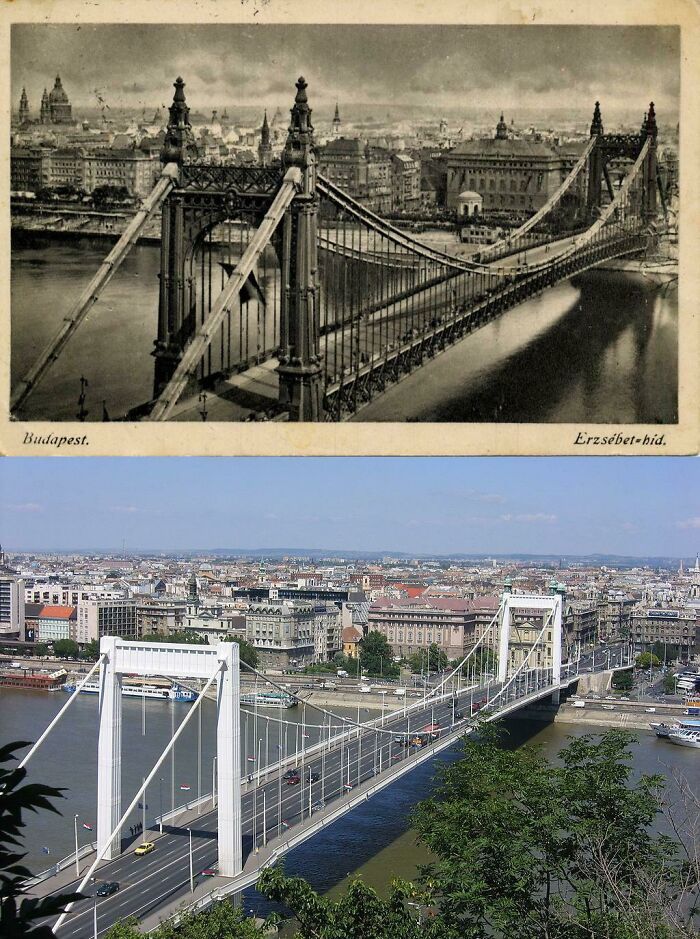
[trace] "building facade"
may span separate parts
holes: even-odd
[[[562,149],[538,139],[514,139],[510,137],[502,114],[493,138],[470,140],[459,144],[444,157],[447,172],[446,191],[447,208],[457,211],[459,204],[459,196],[466,192],[478,194],[483,201],[482,213],[486,215],[501,214],[516,216],[531,215],[544,205],[566,177],[577,158],[577,152],[583,150],[585,142]],[[577,199],[583,196],[575,185],[568,198]]]
[[[291,666],[313,663],[315,654],[315,608],[313,603],[302,601],[281,601],[283,602],[251,603],[245,614],[246,638],[255,648],[264,667],[287,668]]]
[[[111,600],[95,598],[82,600],[78,604],[75,640],[80,644],[86,644],[99,639],[103,636],[114,636],[125,639],[137,639],[140,635],[137,622],[136,601],[132,599]]]
[[[315,604],[314,609],[314,658],[316,662],[326,662],[331,660],[335,654],[342,651],[341,624],[341,611],[336,604],[329,602]]]
[[[36,641],[45,642],[53,642],[59,640],[71,639],[75,640],[76,614],[76,607],[59,605],[47,605],[42,608],[38,616],[37,629],[35,636]]]
[[[449,660],[460,659],[474,644],[491,621],[499,605],[497,598],[483,597],[472,600],[434,597],[407,599],[395,599],[381,597],[369,606],[367,631],[380,631],[386,638],[396,656],[407,657],[436,644],[446,655]]]
[[[24,607],[24,580],[4,564],[4,558],[0,548],[0,638],[7,639],[23,639],[25,634]]]
[[[142,598],[137,598],[136,607],[137,624],[140,635],[155,634],[166,635],[183,630],[184,628],[188,602],[184,599],[150,596]]]
[[[637,652],[649,651],[656,642],[665,646],[669,657],[678,658],[686,661],[700,655],[700,611],[687,609],[655,608],[631,613],[630,637]]]

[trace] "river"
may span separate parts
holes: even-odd
[[[304,876],[319,892],[337,894],[350,875],[359,874],[371,885],[383,892],[394,876],[414,878],[417,866],[429,858],[409,828],[408,817],[413,806],[432,792],[437,763],[459,759],[458,745],[419,767],[285,857],[285,868],[289,874]],[[60,723],[30,763],[30,779],[65,787],[65,799],[60,803],[61,817],[44,812],[28,817],[24,835],[28,866],[35,872],[68,855],[73,847],[73,816],[78,813],[80,843],[94,840],[96,786],[97,696],[78,696],[64,725]],[[125,807],[170,735],[173,718],[176,726],[188,712],[189,705],[150,701],[144,706],[136,699],[123,700],[123,803]],[[147,793],[147,823],[163,809],[195,797],[198,789],[198,720],[195,716],[176,745],[174,772],[169,759]],[[66,699],[62,693],[47,694],[4,688],[0,690],[0,741],[35,740]],[[635,773],[660,773],[670,778],[675,771],[697,781],[697,752],[657,739],[651,732],[640,732],[632,753]],[[567,736],[601,732],[598,728],[561,724],[544,725],[512,720],[508,725],[510,747],[529,742],[541,744],[550,758],[565,744]],[[272,761],[279,736],[276,720],[302,721],[302,708],[266,712],[272,719],[267,742],[260,710],[256,730],[254,713],[244,712],[242,731],[242,757],[250,772],[254,772],[255,738],[264,755],[266,741]],[[205,701],[201,737],[201,792],[209,792],[214,751],[214,704]],[[269,906],[254,894],[246,898],[246,906],[264,914]],[[305,724],[322,720],[306,708]],[[297,731],[293,726],[285,732],[290,744]],[[308,739],[313,744],[318,732],[311,727]],[[93,833],[82,829],[82,823],[93,824]],[[333,710],[356,717],[356,710]],[[141,819],[139,811],[126,825]]]
[[[364,421],[557,422],[672,423],[677,422],[677,287],[654,285],[640,275],[593,271],[564,282],[508,312],[441,355],[361,410],[356,419]],[[29,419],[72,420],[77,414],[81,375],[87,379],[87,421],[101,420],[103,400],[111,417],[119,417],[151,397],[153,374],[152,349],[157,327],[159,246],[149,244],[136,245],[55,367],[29,400],[25,413]],[[38,235],[12,243],[12,382],[21,378],[57,329],[63,316],[97,269],[109,246],[96,239],[59,240]],[[274,336],[265,337],[265,347],[274,348]]]

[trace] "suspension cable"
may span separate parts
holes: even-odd
[[[18,765],[19,769],[23,769],[46,738],[50,732],[58,723],[68,708],[76,698],[86,683],[100,665],[106,658],[106,654],[100,654],[97,660],[89,671],[85,676],[76,686],[69,698]]]

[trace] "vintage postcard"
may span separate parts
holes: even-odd
[[[3,8],[1,40],[5,63],[3,163],[2,350],[0,393],[0,450],[6,454],[688,454],[699,450],[698,376],[700,271],[698,189],[700,8],[690,0],[591,3],[572,14],[559,3],[264,2],[20,3]]]

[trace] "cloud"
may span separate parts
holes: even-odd
[[[527,513],[513,514],[507,513],[500,516],[500,520],[506,522],[531,523],[553,523],[557,521],[557,515],[546,513]]]
[[[12,504],[8,504],[4,507],[10,511],[21,512],[38,512],[43,510],[43,505],[33,502],[25,502],[27,503]]]
[[[676,522],[678,528],[685,529],[696,529],[700,528],[700,515]]]

